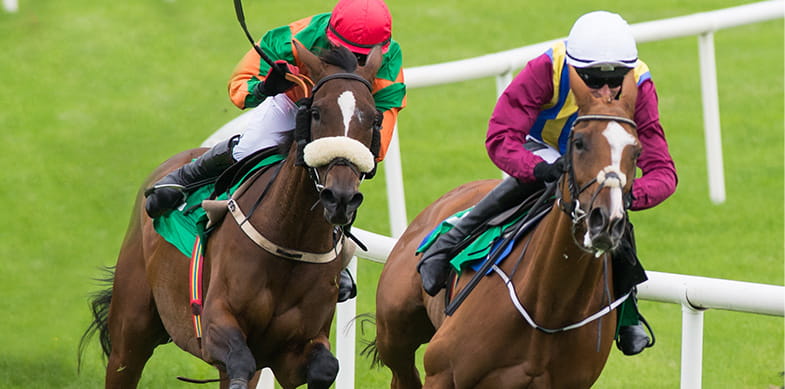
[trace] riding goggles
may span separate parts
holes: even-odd
[[[622,84],[625,76],[632,68],[621,67],[617,67],[613,70],[607,71],[597,67],[591,67],[589,68],[574,68],[579,76],[589,88],[595,89],[599,89],[606,85],[610,88],[620,87]]]

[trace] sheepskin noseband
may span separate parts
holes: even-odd
[[[369,148],[357,140],[344,136],[334,136],[321,138],[314,140],[306,145],[304,149],[304,160],[307,166],[314,168],[321,167],[327,165],[336,158],[344,158],[352,163],[363,173],[368,173],[375,167],[374,157]]]

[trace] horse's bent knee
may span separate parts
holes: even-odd
[[[336,378],[339,368],[338,360],[332,354],[323,344],[316,344],[311,352],[308,363],[306,373],[306,379],[309,389],[314,389],[329,388]]]

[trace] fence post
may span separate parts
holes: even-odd
[[[684,303],[682,306],[682,310],[681,369],[681,389],[700,389],[702,384],[702,356],[703,334],[703,322],[704,314],[702,310],[697,310]]]
[[[3,0],[3,4],[4,8],[7,12],[9,12],[13,13],[18,11],[18,1],[16,0]]]
[[[404,195],[404,186],[398,132],[398,127],[396,122],[391,141],[389,145],[384,163],[385,178],[388,206],[388,212],[392,237],[397,238],[402,234],[408,225],[405,200]]]
[[[698,35],[701,83],[705,139],[710,198],[715,204],[723,204],[726,198],[723,168],[722,146],[720,126],[719,106],[714,43],[712,31]]]
[[[336,356],[339,361],[340,365],[339,373],[335,382],[335,388],[355,388],[355,368],[356,328],[354,318],[356,315],[356,307],[357,297],[337,305],[336,334]],[[357,257],[353,257],[347,268],[352,273],[355,278],[355,282],[359,283],[357,268]]]

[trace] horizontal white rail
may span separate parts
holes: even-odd
[[[638,286],[638,297],[647,300],[672,303],[685,305],[693,309],[717,309],[777,316],[785,316],[785,287],[781,286],[754,283],[651,271],[647,271],[649,280]],[[352,231],[368,248],[368,252],[358,249],[355,256],[381,263],[385,262],[397,239],[370,232],[354,227]]]
[[[756,3],[662,20],[639,23],[631,25],[636,41],[639,43],[705,34],[722,29],[785,17],[785,3],[781,0],[771,0]],[[522,67],[530,60],[541,54],[555,42],[567,39],[563,37],[557,39],[473,58],[404,69],[407,88],[414,88],[458,82],[485,77],[498,76]]]

